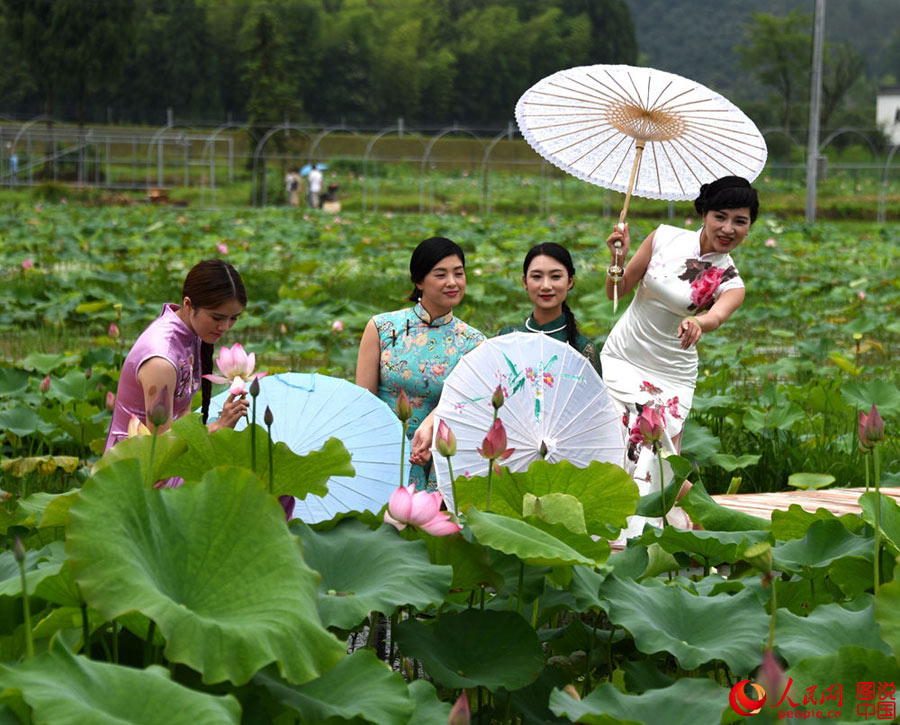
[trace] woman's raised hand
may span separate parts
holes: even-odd
[[[630,248],[630,235],[627,223],[618,223],[608,237],[606,243],[614,259],[616,259],[616,253],[618,250],[618,263],[621,265],[627,257],[628,252]],[[619,242],[620,246],[616,248],[616,242]]]
[[[218,419],[209,425],[210,433],[226,427],[233,428],[240,419],[246,416],[249,406],[249,402],[244,394],[238,395],[230,394],[227,398],[223,406]]]

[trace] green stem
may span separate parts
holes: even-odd
[[[274,478],[273,455],[273,448],[271,432],[271,425],[267,425],[268,439],[268,481],[269,493],[272,494],[274,487]]]
[[[447,456],[446,458],[451,486],[451,490],[453,499],[453,506],[454,514],[458,516],[458,505],[456,491],[455,479],[454,479],[451,461],[451,457]]]
[[[489,467],[488,473],[487,488],[487,494],[486,511],[489,512],[491,511],[491,498],[492,476],[494,462],[492,459],[488,459]]]
[[[881,536],[880,525],[880,459],[879,446],[877,443],[873,448],[874,485],[876,498],[875,500],[874,533],[874,591],[877,596],[880,586],[880,540]]]
[[[867,455],[863,453],[863,457],[865,466],[865,492],[868,493],[870,484],[869,473],[869,463]]]
[[[150,456],[146,475],[145,488],[151,488],[154,482],[153,475],[153,466],[155,454],[156,442],[157,442],[158,430],[155,425],[152,434]]]
[[[520,560],[520,565],[518,577],[517,607],[517,613],[521,615],[524,586],[524,562]]]
[[[663,514],[662,521],[662,527],[664,530],[667,526],[666,514],[667,510],[665,492],[665,488],[666,486],[664,478],[663,460],[661,452],[661,449],[657,449],[657,454],[660,476],[661,496],[662,510]]]
[[[112,623],[113,627],[113,642],[112,647],[113,663],[118,665],[119,661],[119,633],[120,629],[118,624],[114,619]]]
[[[155,631],[155,621],[150,620],[146,639],[144,647],[144,666],[145,668],[151,664],[153,653],[153,643]]]
[[[33,635],[31,623],[30,606],[27,588],[25,570],[25,560],[19,562],[19,566],[23,599],[23,608],[25,635],[26,653],[26,659],[30,659],[34,657],[34,650]]]
[[[87,608],[87,604],[82,600],[80,607],[82,618],[83,654],[89,659],[91,659],[91,639]]]
[[[253,397],[252,406],[252,415],[250,436],[251,448],[251,469],[255,474],[256,470],[256,448],[255,444],[256,432],[256,414],[257,402],[256,397]]]
[[[777,573],[773,573],[773,577],[771,585],[772,589],[771,602],[771,607],[772,609],[770,618],[768,642],[768,649],[772,650],[773,648],[775,627],[777,608],[777,594],[776,590],[779,577]]]
[[[407,436],[408,422],[403,420],[402,425],[401,450],[400,459],[400,479],[399,486],[402,487],[404,478],[405,452],[405,447]]]

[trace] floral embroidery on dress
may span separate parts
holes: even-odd
[[[705,311],[711,307],[717,290],[722,283],[738,276],[737,270],[733,265],[726,268],[718,267],[709,262],[704,262],[698,259],[688,259],[685,263],[685,270],[678,278],[689,282],[691,289],[691,303],[688,307],[688,311]]]
[[[180,361],[174,395],[174,399],[180,399],[187,395],[193,397],[194,385],[194,356],[192,352],[186,359]]]

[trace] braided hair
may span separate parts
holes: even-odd
[[[188,298],[194,308],[214,308],[226,302],[235,300],[245,307],[247,302],[246,292],[241,277],[231,265],[220,259],[208,259],[198,263],[188,272],[183,285],[182,298]],[[213,361],[214,345],[201,341],[200,350],[201,375],[211,374],[213,370]],[[212,382],[205,378],[201,378],[202,419],[205,424],[208,418],[212,387]]]
[[[545,242],[533,246],[527,253],[523,263],[523,276],[527,276],[529,268],[535,257],[544,255],[554,259],[564,266],[570,278],[574,280],[575,274],[575,267],[571,256],[567,249],[561,245],[553,242]],[[562,310],[566,323],[566,339],[569,345],[577,349],[577,339],[579,334],[577,322],[565,299],[562,304]]]

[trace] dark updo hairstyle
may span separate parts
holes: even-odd
[[[523,263],[523,276],[527,277],[529,267],[535,257],[543,255],[551,257],[564,266],[570,278],[574,280],[575,274],[575,267],[569,251],[561,245],[553,242],[545,242],[533,246],[527,253]],[[579,333],[575,317],[565,300],[562,304],[562,309],[566,322],[566,337],[568,344],[577,349],[577,338]]]
[[[746,207],[750,209],[751,224],[756,220],[759,209],[758,193],[745,178],[737,176],[725,176],[710,183],[702,185],[698,196],[693,203],[698,214],[702,216],[711,211]]]
[[[214,308],[224,303],[234,300],[238,301],[242,306],[246,306],[247,300],[245,289],[241,277],[231,265],[220,259],[208,259],[198,263],[188,272],[183,285],[182,298],[189,298],[193,308]],[[205,375],[213,373],[213,357],[214,347],[211,343],[200,342],[201,375]],[[207,423],[212,386],[212,382],[202,377],[201,382],[202,404],[201,409],[203,422]]]
[[[409,268],[411,281],[416,285],[422,282],[429,272],[443,259],[449,256],[458,256],[465,268],[465,256],[463,250],[456,243],[449,239],[435,236],[425,239],[416,248],[411,257]],[[419,287],[415,287],[408,297],[411,302],[420,300],[422,293]]]

